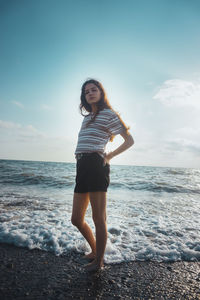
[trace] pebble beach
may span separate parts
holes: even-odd
[[[46,299],[50,300],[57,299],[141,299],[200,299],[200,262],[182,262],[184,261],[169,263],[163,262],[141,261],[124,262],[117,264],[105,264],[103,269],[95,273],[89,273],[84,270],[84,265],[86,262],[82,260],[83,253],[72,251],[56,257],[53,253],[44,251],[37,249],[30,250],[26,248],[18,247],[12,245],[0,243],[0,300],[31,299],[41,300]]]

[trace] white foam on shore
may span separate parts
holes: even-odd
[[[105,256],[105,262],[112,263],[135,260],[176,261],[182,260],[195,261],[200,260],[200,240],[199,236],[200,222],[198,215],[200,204],[197,197],[188,195],[180,199],[181,195],[165,195],[145,193],[122,191],[117,193],[113,191],[108,193],[107,215],[108,233],[108,238]],[[87,252],[90,250],[88,245],[80,233],[71,223],[72,194],[67,194],[65,200],[59,201],[54,198],[54,202],[49,202],[49,209],[44,208],[45,203],[38,202],[34,198],[31,206],[20,204],[20,206],[1,207],[0,226],[0,242],[10,243],[19,246],[27,247],[30,249],[37,248],[48,251],[53,251],[57,256],[71,249]],[[86,219],[95,233],[95,230],[92,218],[91,208],[89,207],[86,215]]]

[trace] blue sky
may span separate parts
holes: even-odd
[[[78,110],[81,85],[89,77],[93,77],[101,81],[107,92],[111,104],[121,115],[126,124],[130,125],[135,144],[132,148],[113,159],[113,163],[119,164],[188,167],[200,167],[200,20],[200,2],[196,0],[189,1],[183,0],[143,0],[139,1],[129,0],[120,1],[116,0],[98,1],[82,0],[60,0],[56,1],[48,0],[4,1],[0,0],[0,141],[0,158],[75,162],[74,153],[82,118]],[[113,142],[108,144],[107,151],[114,149],[123,141],[118,135]]]

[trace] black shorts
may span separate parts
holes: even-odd
[[[82,155],[77,161],[76,168],[76,184],[74,190],[75,193],[80,193],[93,192],[102,191],[106,192],[110,182],[109,173],[110,175],[110,166],[111,165],[107,164],[104,165],[104,159],[96,152],[83,154]]]

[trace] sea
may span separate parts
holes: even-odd
[[[117,263],[125,261],[156,261],[160,262],[185,261],[200,261],[200,169],[161,167],[117,165],[111,165],[110,178],[111,182],[107,194],[107,219],[108,239],[104,258],[106,263]],[[89,253],[89,246],[76,227],[71,224],[71,217],[76,168],[75,163],[50,162],[10,160],[0,160],[0,243],[6,243],[31,249],[36,248],[51,252],[58,256],[72,250]],[[95,230],[90,203],[85,217],[95,234]]]

